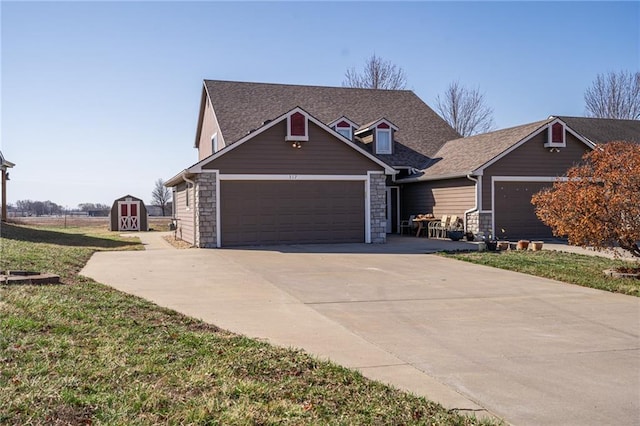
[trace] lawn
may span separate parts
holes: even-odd
[[[61,274],[63,285],[0,285],[0,424],[372,424],[414,424],[459,425],[485,424],[473,418],[453,413],[434,403],[367,379],[358,373],[314,358],[300,351],[279,348],[225,331],[79,276],[78,272],[95,250],[128,250],[142,248],[137,239],[124,239],[113,233],[96,228],[44,229],[4,224],[0,231],[0,269],[29,269]]]
[[[609,269],[630,264],[629,262],[601,257],[582,255],[557,251],[546,250],[534,252],[509,250],[510,251],[489,252],[441,253],[445,256],[470,262],[529,274],[587,287],[636,296],[640,296],[640,280],[634,279],[618,279],[604,276],[603,271]]]

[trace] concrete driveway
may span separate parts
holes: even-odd
[[[640,421],[640,299],[604,292],[424,254],[430,248],[428,240],[401,239],[386,245],[294,246],[244,250],[175,250],[160,239],[157,233],[140,234],[149,249],[143,252],[97,252],[81,273],[101,282],[241,334],[264,339],[279,345],[299,347],[318,356],[361,371],[365,375],[425,396],[451,408],[472,411],[480,416],[493,414],[515,425],[637,425]]]

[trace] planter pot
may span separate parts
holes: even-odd
[[[497,242],[495,241],[487,241],[486,244],[487,249],[490,251],[496,251],[497,249]]]
[[[530,246],[531,250],[536,251],[538,251],[542,250],[543,244],[543,242],[541,241],[533,241]]]
[[[447,231],[447,237],[454,241],[458,241],[462,239],[464,237],[464,233],[463,231],[459,231],[453,230],[455,231]]]
[[[507,241],[498,241],[497,244],[497,249],[500,250],[508,250],[509,248],[509,242]]]
[[[529,245],[529,241],[527,240],[520,240],[517,242],[516,249],[521,251],[524,250],[527,250]]]
[[[475,238],[472,232],[468,232],[464,234],[467,241],[474,241]]]
[[[477,244],[478,250],[479,251],[486,251],[487,249],[487,244],[485,242],[481,242]]]

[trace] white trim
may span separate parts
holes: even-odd
[[[287,129],[285,139],[285,141],[299,141],[303,142],[309,140],[309,125],[308,127],[309,116],[306,112],[293,110],[288,113],[286,117],[287,123]],[[298,113],[304,116],[304,135],[291,135],[291,116]]]
[[[215,199],[216,207],[216,229],[215,227],[216,233],[216,244],[217,248],[221,248],[221,207],[220,180],[220,174],[219,170],[214,170],[217,172],[215,185],[216,185],[216,201]]]
[[[212,136],[211,137],[212,150],[212,154],[217,152],[219,150],[218,145],[218,132],[214,132]]]
[[[266,124],[237,141],[214,154],[200,161],[186,170],[191,173],[199,173],[204,171],[203,166],[233,150],[240,146],[254,137],[262,133],[286,119],[287,115],[295,111],[300,111],[307,115],[308,119],[312,122],[333,135],[339,140],[377,164],[384,168],[386,174],[391,175],[396,174],[397,171],[370,153],[359,147],[352,141],[347,139],[299,107],[297,107]]]
[[[390,128],[397,132],[398,128],[398,127],[390,121],[383,117],[371,123],[366,127],[362,128],[358,128],[355,133],[357,135],[377,128],[379,124],[384,123],[390,126]]]
[[[391,128],[385,129],[375,128],[375,145],[376,154],[392,154],[393,150],[393,133]],[[379,133],[387,133],[389,137],[389,145],[388,149],[382,150],[379,144]]]
[[[368,175],[316,175],[294,174],[219,174],[219,180],[226,181],[228,180],[233,181],[311,181],[362,181],[368,179]]]
[[[334,130],[341,135],[340,130],[345,130],[349,132],[348,136],[343,135],[344,137],[350,139],[348,140],[352,140],[353,138],[353,127],[334,127]]]
[[[556,119],[548,124],[547,127],[548,130],[547,141],[544,145],[545,148],[562,148],[566,147],[566,124],[562,121],[560,119]],[[556,124],[560,124],[562,127],[562,142],[553,142],[552,128]]]
[[[327,124],[328,127],[333,128],[341,121],[345,121],[349,124],[350,124],[352,128],[356,128],[356,130],[359,126],[359,125],[345,116],[341,116],[341,117]]]

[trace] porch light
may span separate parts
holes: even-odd
[[[302,145],[300,141],[295,141],[292,143],[292,147],[295,148],[299,149],[303,146]]]

